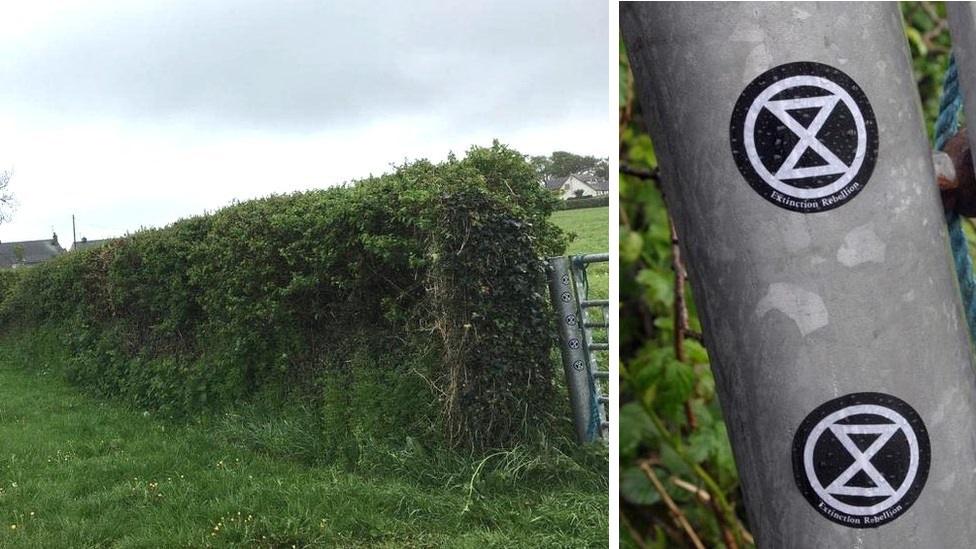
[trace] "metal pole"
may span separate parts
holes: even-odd
[[[566,257],[551,257],[548,261],[549,290],[554,309],[561,343],[560,348],[577,438],[580,443],[589,442],[588,432],[592,411],[588,367],[583,344],[582,319],[578,312],[577,301],[573,293],[573,283],[570,271],[570,260]]]
[[[664,192],[682,241],[740,477],[750,524],[760,547],[963,547],[976,541],[976,388],[968,334],[948,253],[947,236],[897,3],[626,3],[621,6],[622,27],[643,108],[660,163]]]
[[[595,342],[593,338],[593,328],[609,329],[608,300],[590,298],[587,277],[587,265],[609,261],[609,254],[585,254],[570,257],[570,263],[574,279],[578,305],[578,315],[582,330],[584,355],[590,377],[588,381],[590,389],[596,395],[591,395],[590,402],[591,407],[595,400],[599,425],[588,427],[588,438],[604,437],[609,424],[605,407],[609,402],[609,395],[605,394],[604,387],[608,385],[609,371],[600,369],[597,353],[601,352],[606,353],[609,349],[609,341]],[[599,309],[602,315],[598,321],[593,320],[591,309]],[[598,433],[589,433],[594,427],[598,427]]]

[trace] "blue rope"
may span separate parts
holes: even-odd
[[[598,393],[594,376],[591,372],[588,377],[589,381],[590,397],[590,417],[587,429],[587,441],[593,441],[602,436],[601,427],[601,422],[599,410],[600,403],[597,397]]]
[[[961,217],[954,212],[948,212],[947,217],[950,244],[967,320],[972,340],[976,341],[976,279],[973,270],[973,265],[968,246],[962,226]],[[962,99],[959,86],[957,65],[953,54],[950,58],[944,81],[939,113],[935,126],[935,148],[939,151],[958,130]]]

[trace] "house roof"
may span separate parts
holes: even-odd
[[[72,251],[77,250],[81,250],[98,247],[103,245],[115,239],[112,238],[91,240],[83,239],[74,243],[72,247]]]
[[[549,190],[555,191],[561,189],[565,182],[572,177],[598,191],[609,191],[609,186],[608,181],[592,175],[578,174],[572,174],[568,176],[558,177],[550,179],[545,182],[545,186]]]
[[[545,181],[545,185],[548,190],[559,190],[570,176],[564,176],[562,177],[556,177]]]
[[[609,191],[609,184],[607,180],[591,175],[585,175],[581,176],[576,177],[592,188],[597,191]]]
[[[0,242],[0,268],[10,268],[17,264],[34,264],[42,262],[66,252],[58,243],[56,237],[42,240],[14,242]],[[17,252],[22,249],[22,253]]]

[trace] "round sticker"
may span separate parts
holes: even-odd
[[[861,88],[846,74],[831,66],[812,62],[796,62],[778,66],[761,74],[743,90],[733,110],[730,128],[732,154],[740,172],[754,190],[767,200],[785,209],[806,213],[825,211],[841,206],[858,194],[868,182],[875,166],[879,141],[877,125],[871,105]]]
[[[797,485],[808,502],[822,515],[833,522],[855,528],[874,528],[890,522],[904,513],[916,500],[927,479],[931,458],[928,434],[920,416],[911,406],[896,397],[880,393],[855,393],[836,398],[819,406],[804,419],[793,439],[793,470]]]

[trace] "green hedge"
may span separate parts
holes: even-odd
[[[552,400],[551,339],[540,257],[561,253],[565,236],[547,220],[556,202],[535,182],[535,174],[522,155],[496,143],[439,164],[420,161],[399,168],[394,174],[365,180],[350,186],[247,201],[204,216],[182,220],[162,229],[146,230],[95,249],[67,254],[22,273],[0,308],[0,320],[6,328],[63,324],[73,351],[68,377],[101,395],[122,397],[138,405],[175,415],[258,399],[287,399],[321,406],[331,434],[376,437],[433,436],[454,446],[485,448],[513,444],[527,428],[543,422]]]
[[[560,202],[557,207],[558,210],[570,210],[601,207],[609,207],[609,195],[603,195],[605,196],[565,200]]]

